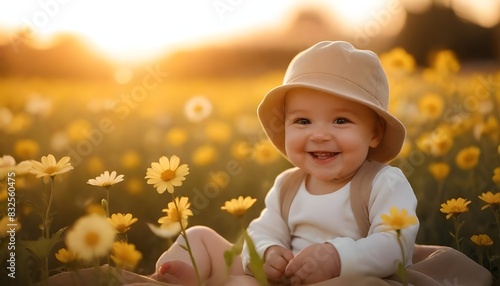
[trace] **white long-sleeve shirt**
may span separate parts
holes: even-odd
[[[350,274],[368,276],[385,277],[395,273],[396,263],[402,259],[401,251],[397,240],[395,231],[389,231],[382,225],[381,214],[388,214],[391,207],[396,206],[399,210],[406,209],[409,215],[416,215],[417,200],[409,183],[399,168],[388,166],[381,170],[374,179],[368,207],[371,225],[367,237],[363,237],[354,217],[350,202],[350,183],[332,193],[321,195],[311,195],[305,187],[304,179],[290,207],[288,226],[281,216],[281,206],[279,200],[279,186],[283,177],[283,173],[277,176],[275,183],[267,195],[265,201],[266,207],[259,217],[250,223],[248,231],[255,244],[258,254],[262,257],[267,248],[274,245],[278,245],[292,250],[294,255],[309,245],[327,242],[335,246],[339,254],[341,263],[341,276]],[[418,230],[418,224],[402,230],[403,246],[407,266],[411,265],[411,260],[414,244]],[[247,266],[250,260],[245,244],[242,254],[243,265]]]

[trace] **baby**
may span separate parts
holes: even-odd
[[[258,253],[264,260],[264,271],[270,283],[300,285],[319,282],[341,276],[364,276],[385,277],[395,273],[395,261],[401,260],[401,249],[393,233],[382,226],[381,215],[389,213],[392,206],[407,210],[409,215],[415,215],[417,200],[410,185],[400,169],[385,164],[398,155],[405,137],[405,127],[387,111],[389,95],[387,79],[378,59],[373,52],[355,49],[351,44],[344,42],[321,42],[296,55],[288,67],[283,84],[271,90],[265,97],[258,108],[259,119],[268,137],[285,158],[305,174],[285,220],[281,212],[280,187],[289,169],[278,176],[265,201],[266,207],[259,217],[250,224],[248,231],[254,242]],[[243,249],[241,259],[236,259],[228,276],[222,252],[232,247],[230,243],[209,228],[199,226],[188,229],[188,235],[202,279],[209,285],[258,285],[248,267],[250,260],[247,248]],[[351,181],[365,162],[378,162],[385,165],[374,178],[368,204],[368,214],[370,225],[367,235],[363,234],[357,223],[351,207],[350,194]],[[181,237],[158,259],[156,279],[186,285],[197,285],[188,253],[179,246],[185,243]],[[406,266],[411,265],[412,252],[418,228],[417,224],[402,231]]]

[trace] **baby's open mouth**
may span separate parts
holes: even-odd
[[[320,159],[328,159],[333,157],[338,154],[340,153],[336,152],[309,152],[313,158]]]

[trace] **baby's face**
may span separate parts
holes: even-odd
[[[324,181],[338,180],[348,182],[367,157],[369,147],[376,147],[380,141],[383,133],[383,128],[376,113],[371,109],[361,104],[329,94],[299,87],[288,92],[285,101],[285,147],[288,158],[294,165],[303,169],[312,176]]]

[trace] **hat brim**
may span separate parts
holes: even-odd
[[[406,134],[404,125],[380,106],[373,104],[374,97],[364,89],[352,82],[340,77],[325,74],[309,73],[291,80],[287,83],[274,88],[268,92],[258,107],[258,116],[263,127],[268,137],[281,153],[287,158],[285,147],[284,106],[284,102],[286,94],[289,90],[296,88],[307,88],[335,95],[364,105],[375,111],[381,118],[385,120],[385,130],[381,141],[376,148],[370,148],[367,159],[373,160],[386,163],[395,158],[399,153],[402,147]]]

